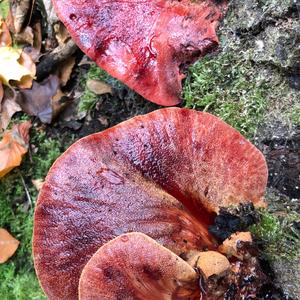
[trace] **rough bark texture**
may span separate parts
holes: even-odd
[[[264,121],[259,127],[257,134],[257,143],[266,156],[270,173],[269,186],[275,188],[272,193],[267,196],[271,205],[278,214],[290,207],[296,207],[293,211],[299,211],[300,191],[300,145],[299,141],[300,125],[299,121],[300,89],[300,2],[296,0],[270,0],[266,1],[254,0],[232,0],[230,4],[229,10],[220,30],[224,50],[238,55],[251,62],[252,68],[249,74],[249,81],[254,76],[267,82],[268,88],[266,97],[267,107]],[[289,261],[284,259],[272,262],[277,278],[277,283],[282,286],[286,294],[296,300],[300,294],[300,282],[298,272],[299,256]],[[291,198],[285,197],[284,208],[275,201],[273,195],[275,190],[276,198],[283,198],[280,193],[284,194]],[[299,230],[295,224],[295,231]]]

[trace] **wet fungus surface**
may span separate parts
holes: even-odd
[[[99,299],[150,299],[150,295],[161,295],[155,299],[199,299],[201,291],[199,284],[201,272],[195,273],[184,259],[193,251],[217,251],[219,245],[208,230],[220,208],[250,202],[257,206],[262,202],[267,180],[267,169],[264,157],[255,147],[235,130],[216,117],[209,114],[186,109],[169,108],[133,118],[107,130],[86,137],[73,144],[52,166],[40,193],[35,213],[33,247],[35,267],[41,284],[49,299],[78,299],[78,288],[80,280],[80,299],[97,299],[84,292],[97,285],[109,290],[115,288],[105,296],[100,294]],[[144,274],[138,271],[137,262],[144,263]],[[127,290],[128,297],[116,297],[123,290]],[[110,277],[110,281],[103,283],[103,277]],[[120,285],[120,277],[124,277],[124,284]],[[226,271],[227,267],[215,269]],[[166,259],[171,263],[165,264]]]
[[[199,0],[195,1],[189,0],[176,1],[168,0],[152,0],[148,1],[128,0],[109,1],[81,0],[72,1],[64,0],[53,0],[53,4],[60,19],[66,26],[72,37],[80,48],[102,68],[111,75],[120,80],[145,98],[155,103],[167,106],[175,105],[180,102],[181,90],[181,80],[185,77],[184,72],[187,66],[206,54],[216,49],[218,45],[218,39],[216,35],[216,28],[227,6],[227,1]]]

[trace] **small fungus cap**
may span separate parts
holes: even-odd
[[[79,300],[112,300],[119,299],[126,300],[133,299],[146,300],[199,299],[199,294],[197,294],[198,281],[198,273],[186,262],[169,250],[142,233],[128,233],[120,236],[110,241],[101,247],[92,257],[83,269],[80,279],[79,288]]]

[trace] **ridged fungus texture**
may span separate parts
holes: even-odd
[[[267,180],[267,169],[265,160],[261,152],[234,129],[213,115],[192,110],[176,108],[167,108],[133,118],[107,130],[86,137],[73,144],[54,164],[49,172],[39,196],[35,212],[33,246],[35,267],[41,284],[49,299],[77,299],[79,278],[84,267],[89,260],[101,246],[120,235],[131,232],[142,232],[177,255],[182,255],[192,250],[202,251],[207,249],[216,250],[218,245],[208,231],[220,207],[249,202],[256,204],[262,202]]]
[[[93,256],[84,268],[80,279],[79,290],[79,300],[90,300],[101,299],[105,300],[126,299],[169,300],[192,299],[199,300],[198,285],[198,273],[186,262],[169,250],[142,233],[129,233],[120,236],[102,246]]]
[[[168,106],[179,104],[182,87],[181,80],[185,77],[183,73],[187,66],[206,54],[216,49],[218,45],[218,39],[216,35],[216,28],[227,7],[227,1],[199,0],[150,0],[146,1],[132,0],[78,0],[74,1],[64,0],[53,0],[53,4],[60,19],[66,26],[72,37],[81,49],[85,53],[107,72],[127,85],[145,98],[157,104]]]

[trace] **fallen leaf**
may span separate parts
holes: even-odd
[[[55,36],[58,43],[61,46],[65,45],[70,38],[70,35],[65,26],[60,22],[58,22],[53,26],[54,28]]]
[[[42,123],[50,124],[53,118],[53,109],[52,105],[53,99],[60,91],[59,86],[60,88],[59,78],[51,74],[49,77],[40,83],[34,81],[31,89],[21,90],[20,92],[21,96],[19,100],[19,103],[23,111],[30,115],[39,117]]]
[[[35,76],[36,72],[36,66],[30,55],[23,51],[22,52],[19,61],[20,64],[28,70],[30,71],[31,75],[21,77],[23,78],[18,82],[18,87],[22,89],[28,89],[32,87],[33,77]]]
[[[4,93],[3,87],[1,81],[0,84],[0,113],[1,111],[1,105]]]
[[[22,110],[20,106],[17,101],[19,94],[13,90],[7,89],[6,89],[4,93],[4,95],[0,108],[0,129],[4,129],[5,130],[9,124],[12,117],[15,113],[20,111]]]
[[[0,46],[2,47],[7,46],[11,46],[12,44],[12,39],[8,28],[5,22],[0,20]]]
[[[2,228],[0,228],[0,264],[4,263],[14,254],[18,247],[20,243],[17,239],[16,239],[6,230]]]
[[[34,33],[32,28],[28,26],[25,28],[20,32],[14,35],[14,39],[17,44],[26,44],[33,45],[34,41]]]
[[[42,179],[35,179],[37,180],[32,180],[32,182],[34,186],[37,190],[38,191],[40,191],[44,183],[44,180]]]
[[[61,86],[65,86],[69,80],[71,76],[73,68],[75,64],[75,58],[71,56],[60,66],[56,74],[60,78]]]
[[[2,140],[0,142],[0,178],[1,178],[11,171],[14,168],[20,165],[23,157],[28,151],[29,137],[29,130],[31,126],[31,121],[27,121],[20,124],[14,125],[12,129],[8,131],[4,132]]]
[[[10,80],[19,81],[21,81],[24,76],[30,76],[32,79],[35,75],[35,73],[33,73],[31,69],[27,69],[22,63],[24,63],[22,58],[21,57],[22,53],[22,50],[9,47],[0,47],[0,80],[1,80],[3,84],[8,85]],[[21,64],[19,60],[21,59],[21,60]]]
[[[104,82],[99,80],[88,80],[87,82],[87,86],[89,90],[98,95],[106,94],[108,93],[112,94],[112,90],[111,86],[110,86]]]
[[[14,26],[17,34],[18,33],[22,30],[22,29],[26,19],[28,15],[31,11],[31,0],[23,0],[21,1],[12,1],[12,13],[14,21]]]
[[[37,22],[32,26],[34,34],[34,37],[33,46],[39,54],[41,52],[42,42],[42,27],[40,22]]]

